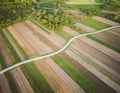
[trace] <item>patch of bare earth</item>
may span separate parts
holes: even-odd
[[[10,73],[13,79],[15,84],[17,87],[18,92],[21,93],[34,93],[31,87],[23,73],[19,67],[18,68],[14,68],[16,69],[10,71]],[[9,56],[9,55],[6,50],[4,46],[1,46],[0,50],[1,48],[1,52],[5,61],[6,65],[8,66],[12,65],[12,61]]]
[[[115,47],[120,49],[120,36],[117,35],[112,32],[108,31],[107,32],[103,32],[95,35],[94,36],[99,39],[106,42],[111,45]]]
[[[112,21],[108,19],[97,16],[94,16],[91,18],[104,23],[112,26],[118,25],[119,23]]]
[[[8,83],[7,80],[6,76],[3,74],[1,74],[0,77],[0,82],[1,92],[4,93],[11,93],[11,91]],[[0,63],[0,65],[0,71],[2,68]]]
[[[79,23],[75,23],[75,26],[85,31],[90,32],[94,32],[96,30],[92,28],[83,24]]]

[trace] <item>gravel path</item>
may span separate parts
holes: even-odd
[[[89,71],[92,73],[101,80],[105,82],[103,83],[105,83],[112,88],[117,92],[120,93],[120,86],[111,80],[107,77],[105,76],[95,68],[87,63],[85,63],[87,62],[82,59],[77,55],[69,50],[66,50],[66,53],[69,55],[75,60],[79,63]]]
[[[2,93],[11,93],[11,91],[8,83],[7,80],[6,76],[3,74],[1,74],[0,77],[0,86]],[[0,65],[0,71],[2,68],[0,63]]]
[[[94,16],[91,18],[104,23],[112,26],[118,25],[119,23],[106,19],[98,16]]]
[[[75,26],[83,30],[88,32],[92,32],[96,31],[96,30],[90,27],[80,23],[76,23]]]

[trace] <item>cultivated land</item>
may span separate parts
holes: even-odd
[[[95,40],[90,38],[91,37],[82,37],[72,42],[72,44],[63,52],[50,58],[45,59],[36,61],[33,63],[53,90],[56,93],[56,92],[65,93],[98,93],[115,93],[120,92],[120,63],[119,65],[120,59],[120,54],[117,52],[108,47],[103,45]],[[11,33],[12,37],[14,38],[25,53],[29,59],[30,58],[31,58],[51,53],[56,51],[63,47],[67,41],[60,36],[54,32],[49,32],[49,33],[45,31],[29,20],[28,20],[21,23],[15,24],[7,28],[9,30],[7,31],[3,30],[5,35],[13,47],[17,54],[20,58],[21,60],[25,60],[22,54],[19,50],[15,43],[13,42],[7,32]],[[29,80],[30,76],[29,77],[25,76],[25,72],[23,73],[20,67],[19,67],[10,71],[10,73],[17,88],[17,89],[20,93],[39,93],[39,92],[38,88],[40,87],[34,88],[33,87]],[[111,21],[107,19],[104,19],[104,21],[99,21],[104,18],[96,17],[96,16],[92,18],[87,20],[86,22],[76,23],[73,25],[87,32],[93,32],[99,29],[107,28],[111,25],[113,25],[118,24],[118,23]],[[117,28],[109,31],[97,34],[92,36],[92,37],[96,38],[117,48],[119,48],[120,44],[120,32],[119,28]],[[12,64],[12,61],[6,51],[4,47],[1,47],[1,52],[4,58],[6,65],[8,66]],[[79,35],[80,33],[74,30],[69,27],[66,26],[62,28],[63,32],[64,34],[64,32],[68,34],[72,37],[73,36]],[[95,27],[87,22],[95,22],[95,24],[97,24],[101,25],[99,28],[99,26],[95,28],[93,28]],[[109,24],[105,24],[106,20],[110,23]],[[45,88],[46,87],[41,87],[42,83],[41,82],[40,88]],[[2,89],[2,87],[6,87],[6,85],[4,85],[0,88]],[[35,89],[38,90],[37,92],[35,92]],[[97,20],[98,22],[94,21]],[[30,70],[29,67],[28,70]],[[1,77],[4,78],[6,77]],[[34,78],[37,79],[39,78]],[[8,89],[9,91],[9,86]],[[9,93],[11,92],[6,92]]]
[[[74,0],[68,0],[70,1],[66,2],[66,4],[95,4],[96,3],[95,0],[76,0],[72,1]]]

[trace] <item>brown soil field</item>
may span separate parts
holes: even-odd
[[[104,23],[112,26],[118,25],[119,23],[112,21],[108,19],[103,18],[98,16],[94,16],[91,18]]]
[[[116,29],[111,29],[111,31],[118,34],[119,36],[120,34],[120,28],[114,28]]]
[[[6,76],[3,74],[1,74],[0,77],[0,83],[1,93],[11,93],[11,91],[8,83],[7,80]],[[0,65],[0,71],[2,68],[0,63]]]
[[[120,36],[117,35],[112,33],[109,31],[101,33],[94,35],[94,36],[99,39],[106,42],[111,45],[115,47],[120,49]]]
[[[70,28],[66,26],[65,26],[61,29],[64,31],[68,33],[73,36],[79,35],[81,33],[77,33],[79,32],[73,30]]]
[[[29,44],[25,43],[28,41],[24,40],[24,38],[18,33],[20,32],[16,32],[18,31],[13,27],[12,26],[8,27],[8,30],[16,40],[23,49],[24,47],[24,50],[28,56],[32,57],[30,58],[37,56],[35,55],[36,53],[34,50],[33,52],[30,46],[29,48]],[[29,52],[30,52],[30,53],[29,54]]]
[[[88,32],[94,32],[96,30],[90,27],[80,23],[76,23],[75,26],[79,28]]]

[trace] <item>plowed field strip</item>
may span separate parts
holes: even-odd
[[[4,93],[11,93],[11,91],[8,83],[7,80],[6,76],[3,74],[1,75],[0,76],[0,82],[1,92]],[[0,70],[2,68],[0,63]]]
[[[116,29],[112,29],[110,30],[120,35],[120,28],[114,28]]]
[[[82,59],[77,55],[72,52],[68,50],[66,50],[66,53],[69,55],[75,60],[87,69],[89,71],[99,78],[99,79],[103,81],[109,86],[115,90],[116,92],[120,92],[120,86],[111,80],[107,77],[105,76],[100,72],[90,65],[88,64]],[[86,67],[87,67],[88,68],[86,68]]]
[[[33,90],[29,84],[26,78],[20,68],[17,68],[11,71],[11,75],[13,76],[14,82],[15,82],[18,89],[19,93],[34,93]]]
[[[106,19],[98,16],[94,16],[91,18],[104,23],[112,26],[118,25],[119,23]]]
[[[96,30],[90,27],[80,23],[76,23],[75,26],[79,28],[88,32],[92,32],[96,31]]]
[[[96,35],[94,35],[95,37],[101,40],[106,42],[111,45],[119,49],[120,49],[120,36],[114,34],[109,32],[103,32],[105,33],[100,33]]]
[[[16,40],[16,41],[20,43],[19,44],[23,49],[24,47],[24,50],[28,56],[35,57],[36,52],[34,50],[33,52],[30,46],[29,48],[29,46],[26,42],[28,41],[25,41],[23,37],[18,33],[20,32],[17,32],[17,30],[11,26],[9,27],[8,28],[9,31]],[[32,53],[29,53],[30,52]]]

